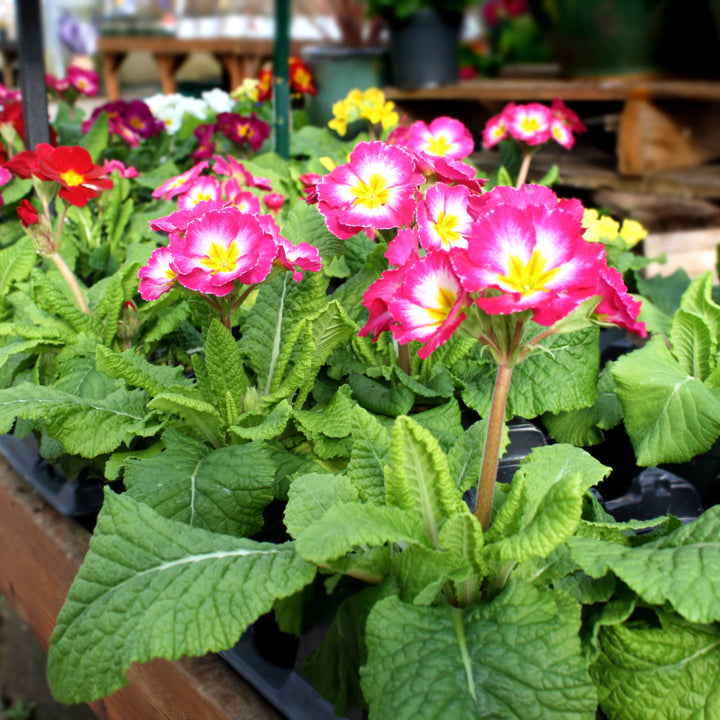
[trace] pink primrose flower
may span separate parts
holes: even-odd
[[[567,149],[571,149],[574,144],[574,136],[569,126],[562,120],[558,118],[554,118],[551,123],[551,136],[558,144]]]
[[[467,237],[471,230],[472,220],[467,210],[469,192],[467,188],[461,185],[451,187],[443,183],[438,183],[427,189],[424,199],[418,203],[417,212],[417,221],[419,232],[420,243],[425,250],[442,250],[446,251],[451,247],[467,247]]]
[[[390,331],[396,323],[395,319],[390,311],[389,304],[399,291],[402,286],[405,272],[405,266],[384,271],[379,279],[373,282],[363,294],[362,305],[369,310],[369,318],[365,325],[358,331],[358,336],[367,336],[372,333],[374,342],[378,341],[381,332]]]
[[[533,320],[542,325],[548,326],[570,313],[579,303],[595,294],[599,274],[606,265],[604,247],[583,240],[582,209],[580,202],[561,202],[549,188],[526,185],[520,188],[498,187],[489,192],[484,211],[476,221],[466,249],[453,249],[450,254],[452,264],[466,291],[473,293],[491,289],[500,293],[480,296],[477,305],[490,314],[508,314],[529,310],[533,310]]]
[[[581,133],[587,130],[586,126],[582,122],[579,116],[574,111],[564,104],[562,100],[558,98],[553,98],[551,105],[551,112],[553,116],[564,121],[574,133]]]
[[[319,202],[318,207],[325,218],[328,227],[338,238],[347,239],[364,228],[385,229],[406,226],[412,222],[415,213],[417,188],[424,180],[423,176],[415,172],[412,158],[401,148],[375,141],[358,143],[353,150],[347,163],[337,167],[317,184]]]
[[[155,300],[176,284],[177,272],[173,265],[173,257],[168,247],[161,247],[154,250],[149,258],[148,263],[139,269],[138,276],[140,278],[139,293],[144,300]]]
[[[285,202],[285,197],[281,193],[269,192],[263,198],[263,202],[268,210],[276,215],[282,208]]]
[[[486,123],[483,130],[483,147],[488,148],[493,147],[508,136],[508,129],[506,117],[506,112],[508,105],[504,110],[490,118]]]
[[[195,179],[183,193],[178,196],[178,209],[185,210],[201,202],[213,201],[217,202],[222,200],[222,186],[219,180],[215,177],[201,176]]]
[[[139,173],[135,167],[125,165],[122,161],[114,159],[112,160],[105,159],[103,165],[104,170],[108,175],[115,171],[123,178],[131,178],[138,177]]]
[[[126,103],[123,113],[123,118],[125,125],[132,129],[139,137],[146,139],[156,136],[165,130],[165,126],[163,122],[155,118],[149,106],[143,100],[135,99]]]
[[[299,179],[303,186],[302,192],[305,196],[306,203],[310,205],[317,204],[318,200],[317,191],[317,185],[322,179],[323,176],[316,173],[306,173],[299,176]]]
[[[549,108],[539,103],[530,103],[505,108],[503,112],[507,126],[508,132],[512,137],[531,146],[537,146],[550,139],[550,130],[553,117]]]
[[[208,211],[221,209],[225,204],[223,201],[207,201],[198,203],[185,210],[179,210],[162,217],[151,220],[149,224],[152,230],[166,233],[183,237],[190,223],[199,218]]]
[[[471,302],[454,270],[447,252],[430,252],[405,268],[402,286],[388,303],[390,312],[398,323],[391,328],[396,341],[404,344],[414,340],[426,343],[418,352],[418,357],[425,359],[438,347],[447,341],[466,317],[463,311]]]
[[[227,176],[236,180],[239,184],[252,187],[254,183],[254,179],[251,173],[247,171],[243,164],[239,162],[230,156],[224,157],[214,154],[213,159],[215,162],[212,169],[217,174]]]
[[[100,78],[97,72],[77,66],[70,66],[67,70],[67,79],[72,87],[81,94],[88,97],[94,97],[99,93]]]
[[[448,157],[432,156],[421,153],[415,153],[410,151],[416,163],[416,169],[423,174],[429,182],[442,182],[455,185],[464,185],[472,193],[480,194],[486,182],[484,178],[476,177],[477,172],[475,168],[463,161]]]
[[[471,154],[474,148],[474,142],[471,133],[463,123],[450,117],[443,116],[434,119],[429,125],[422,121],[416,121],[410,125],[406,143],[411,149],[433,156],[448,157],[460,160]]]
[[[254,152],[258,151],[270,134],[270,125],[257,117],[255,113],[251,113],[248,117],[236,113],[229,113],[225,112],[217,114],[217,129],[230,140],[238,144],[247,143]]]
[[[601,271],[596,291],[603,298],[593,314],[600,325],[616,325],[642,337],[647,337],[647,329],[645,323],[637,320],[640,309],[641,302],[633,299],[627,291],[620,272],[616,268],[606,267]]]
[[[259,199],[251,192],[247,190],[242,190],[237,187],[235,180],[229,180],[225,182],[224,191],[229,203],[230,202],[243,212],[254,214],[261,214],[261,208]]]
[[[168,200],[188,190],[194,182],[208,166],[207,161],[201,161],[191,168],[179,175],[170,178],[153,191],[152,197],[157,199],[160,198]]]
[[[207,160],[213,157],[215,149],[216,143],[214,139],[215,128],[215,124],[201,124],[192,132],[198,141],[198,145],[191,154],[192,158],[197,161]]]
[[[305,242],[301,242],[296,246],[280,234],[280,230],[273,218],[266,214],[260,214],[257,218],[267,237],[271,239],[276,246],[277,254],[274,260],[275,265],[292,272],[293,281],[298,282],[303,278],[303,271],[318,272],[322,266],[321,257],[317,248]]]
[[[385,253],[385,257],[391,265],[400,266],[404,265],[409,261],[417,259],[419,255],[419,242],[417,226],[410,228],[405,228],[399,231],[395,237],[388,243],[388,247]]]
[[[260,282],[269,274],[277,251],[275,242],[264,230],[257,217],[240,212],[237,208],[231,206],[209,211],[189,224],[183,238],[172,235],[168,246],[174,258],[174,264],[178,271],[178,282],[187,288],[223,297],[232,291],[235,281],[248,285]]]

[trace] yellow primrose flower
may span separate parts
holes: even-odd
[[[352,89],[348,94],[345,99],[345,100],[349,105],[359,107],[363,104],[363,93],[358,89]]]
[[[615,239],[618,235],[620,227],[619,223],[609,216],[603,216],[599,222],[599,232],[602,237],[610,240]]]
[[[328,156],[319,157],[318,160],[322,166],[326,168],[330,172],[335,168],[335,164],[332,159]]]
[[[238,100],[246,98],[247,99],[254,103],[258,102],[259,90],[259,83],[257,79],[251,78],[245,78],[241,84],[230,93],[231,98]]]
[[[625,218],[620,229],[620,235],[630,248],[635,245],[647,236],[648,232],[646,228],[642,224],[635,220]]]
[[[600,223],[599,212],[595,209],[585,208],[582,221],[582,225],[585,229],[583,236],[587,242],[600,242],[601,238],[599,231]]]

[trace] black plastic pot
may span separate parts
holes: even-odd
[[[421,8],[405,21],[394,21],[389,24],[390,36],[390,53],[393,82],[396,87],[403,89],[414,89],[434,87],[456,83],[459,77],[459,46],[462,15],[458,13],[444,13],[432,8]]]

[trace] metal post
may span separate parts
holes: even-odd
[[[40,0],[15,0],[18,47],[20,88],[22,97],[23,118],[26,148],[33,149],[40,143],[48,143],[50,138],[44,56],[42,14]]]
[[[274,88],[273,86],[274,149],[276,153],[285,158],[289,158],[290,136],[290,125],[291,119],[290,112],[289,69],[290,27],[290,0],[275,0],[275,35],[273,63]]]

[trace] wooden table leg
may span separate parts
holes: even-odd
[[[175,75],[187,57],[187,55],[183,55],[159,53],[154,53],[153,56],[160,73],[161,79],[161,87],[163,94],[171,94],[176,92],[176,82]]]
[[[114,101],[120,99],[120,94],[119,69],[125,57],[125,53],[105,52],[102,57],[105,86],[107,96],[109,100]]]
[[[242,56],[230,53],[216,53],[215,55],[222,65],[226,74],[228,86],[227,91],[231,92],[241,85],[246,76],[244,64]]]

